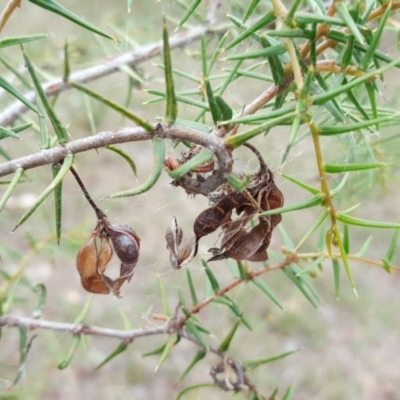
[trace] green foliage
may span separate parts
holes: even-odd
[[[95,6],[107,22],[97,21],[91,14],[50,0],[30,0],[31,6],[55,24],[50,36],[26,30],[27,35],[2,37],[1,47],[0,176],[14,175],[1,181],[0,211],[3,229],[20,216],[14,230],[24,223],[11,240],[3,233],[0,291],[0,325],[19,327],[19,359],[11,362],[19,366],[7,390],[18,388],[31,367],[28,357],[32,344],[31,328],[46,328],[68,332],[65,353],[49,343],[52,367],[60,352],[59,369],[88,366],[108,372],[125,356],[123,377],[134,368],[133,380],[146,380],[144,371],[155,370],[149,386],[158,385],[160,373],[179,382],[166,395],[185,399],[193,389],[200,393],[241,392],[247,399],[278,398],[278,387],[280,400],[296,398],[294,382],[286,382],[285,368],[303,368],[301,357],[280,361],[298,350],[283,351],[285,334],[300,335],[304,325],[286,326],[283,320],[295,314],[306,324],[308,315],[332,297],[349,301],[348,292],[365,297],[367,283],[355,265],[376,266],[384,273],[398,272],[398,215],[386,209],[385,189],[395,204],[397,183],[400,116],[397,105],[387,99],[398,93],[391,84],[400,64],[389,35],[400,29],[393,19],[400,1],[326,2],[318,0],[226,2],[218,13],[213,1],[185,0],[152,4],[128,1],[122,14],[102,15],[103,3]],[[75,267],[77,253],[89,268],[92,292],[118,294],[122,283],[132,281],[126,300],[99,300],[100,315],[88,311],[92,296],[84,306]],[[89,227],[80,195],[69,187],[69,172],[75,161],[93,191],[103,194],[101,211],[74,171],[85,198],[95,210],[97,222]],[[133,361],[137,346],[125,353],[131,341],[146,340],[151,344],[142,354],[159,358],[139,366]],[[12,33],[19,19],[10,0],[0,19]],[[120,277],[114,280],[103,273],[114,252],[118,255]],[[97,335],[120,341],[92,356]],[[72,324],[66,298],[75,296],[82,311]],[[38,282],[42,260],[48,260],[53,280]],[[124,330],[115,329],[115,302],[120,301]],[[310,339],[323,352],[322,333],[311,330]],[[68,38],[59,33],[57,23],[60,17],[68,20]],[[193,368],[211,364],[211,378],[204,378]],[[23,193],[35,193],[35,199],[18,205]],[[274,351],[276,331],[281,330],[281,350]],[[120,163],[129,166],[130,175],[112,168]],[[332,264],[331,282],[324,287],[325,272]],[[309,384],[306,378],[295,384],[305,393]],[[176,217],[168,228],[165,224],[173,207]],[[4,329],[1,345],[7,348],[9,331]],[[180,378],[171,378],[171,364],[179,370]],[[150,341],[154,335],[164,335],[162,343]],[[241,163],[241,150],[253,152]],[[0,383],[5,360],[0,360]],[[54,203],[44,201],[54,192]],[[198,200],[204,194],[212,204]],[[29,316],[20,322],[21,310]],[[65,278],[55,279],[61,269]],[[133,256],[131,242],[137,243]]]

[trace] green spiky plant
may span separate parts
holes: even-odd
[[[3,237],[14,229],[17,240],[1,243],[0,324],[3,336],[0,346],[6,346],[16,332],[5,332],[6,325],[20,328],[18,368],[0,373],[6,396],[24,396],[21,380],[30,374],[28,355],[36,351],[30,329],[48,329],[72,334],[69,351],[54,351],[52,362],[62,353],[59,369],[89,364],[96,366],[96,377],[125,355],[123,371],[146,369],[145,361],[128,364],[133,353],[159,357],[151,366],[157,372],[183,346],[193,342],[195,349],[172,379],[178,385],[167,393],[183,400],[212,389],[250,399],[296,399],[294,383],[278,391],[275,387],[288,384],[266,364],[297,352],[297,347],[271,352],[260,345],[261,337],[251,330],[258,330],[262,317],[287,307],[278,292],[296,289],[316,309],[321,301],[312,279],[331,267],[333,282],[331,290],[338,299],[348,287],[359,296],[353,262],[380,267],[382,274],[399,271],[395,263],[399,222],[377,217],[362,203],[369,193],[377,196],[383,186],[397,187],[395,178],[400,112],[384,102],[380,93],[392,95],[384,80],[387,73],[396,74],[400,61],[384,44],[399,27],[395,19],[400,1],[270,1],[232,2],[219,8],[219,1],[182,1],[167,5],[161,2],[154,19],[159,23],[158,41],[148,44],[146,35],[142,35],[142,47],[136,48],[134,32],[141,24],[129,26],[129,18],[145,12],[128,0],[123,12],[127,29],[122,31],[117,21],[102,30],[53,0],[30,0],[37,12],[41,6],[44,18],[65,18],[80,29],[90,32],[82,44],[63,45],[62,60],[47,67],[39,53],[52,52],[50,38],[40,33],[0,38],[0,60],[4,66],[0,86],[4,90],[0,120],[0,174],[4,188],[0,204]],[[35,263],[44,255],[56,264],[66,258],[70,275],[79,276],[72,265],[79,248],[90,236],[89,224],[82,225],[83,216],[77,216],[76,227],[67,227],[72,214],[86,214],[86,209],[76,205],[77,190],[63,187],[81,163],[81,174],[93,166],[84,160],[93,148],[112,150],[105,158],[107,163],[126,163],[128,167],[115,182],[117,172],[99,164],[94,169],[110,219],[119,212],[115,202],[121,201],[130,210],[122,213],[124,225],[141,205],[152,200],[146,193],[165,191],[171,178],[197,199],[184,199],[185,208],[224,185],[232,192],[250,194],[250,171],[237,171],[237,155],[249,140],[256,145],[282,187],[293,186],[284,206],[259,210],[254,219],[283,214],[283,221],[273,233],[274,244],[268,249],[269,259],[262,263],[228,259],[213,265],[198,255],[189,263],[193,253],[178,252],[182,233],[174,217],[170,239],[176,248],[174,257],[183,259],[170,266],[180,270],[171,272],[165,248],[164,227],[157,226],[150,232],[143,218],[134,223],[144,250],[148,245],[146,264],[159,263],[158,274],[140,269],[122,292],[127,299],[129,288],[144,295],[156,285],[160,294],[135,306],[108,305],[111,315],[119,308],[124,329],[110,316],[90,315],[90,309],[104,306],[105,298],[97,294],[85,302],[79,286],[78,317],[72,311],[55,308],[57,280],[44,285],[34,274]],[[102,351],[99,359],[77,354],[92,334],[121,341],[114,350]],[[92,235],[103,244],[112,241],[104,229],[106,216],[94,202],[78,176],[82,190],[97,214],[98,224]],[[19,215],[11,206],[30,182],[44,187]],[[94,246],[97,262],[94,274],[103,283],[102,290],[117,293],[99,265],[104,249]],[[18,18],[15,10],[22,2],[9,0],[1,17],[0,27],[9,26]],[[129,81],[115,101],[107,94],[114,86],[111,74],[117,72]],[[140,163],[153,166],[148,176],[135,185],[132,175],[140,172]],[[70,94],[82,96],[83,108],[75,109],[62,100]],[[92,46],[98,49],[86,67],[79,65],[79,51],[86,54]],[[152,142],[150,158],[141,161],[139,141]],[[286,279],[278,284],[266,283],[274,270],[282,270]],[[380,230],[386,248],[376,251],[371,239]],[[279,156],[270,165],[268,147],[279,141]],[[290,171],[305,146],[310,160]],[[211,364],[211,378],[197,375],[195,367]],[[136,345],[136,339],[145,336],[150,348],[140,351]],[[104,124],[103,133],[97,129],[105,112],[115,126]],[[178,152],[190,152],[195,153],[174,166]],[[42,166],[51,170],[52,178],[34,172]],[[54,196],[51,217],[45,211],[49,196]],[[155,309],[146,315],[145,325],[139,318],[149,306]],[[306,222],[296,229],[291,228],[302,217]],[[153,65],[149,60],[159,56],[163,62]],[[73,124],[76,119],[84,121],[84,129]],[[197,172],[201,177],[194,186],[192,178]],[[170,195],[174,198],[185,191],[177,189]],[[153,336],[163,336],[163,342],[153,342]],[[302,366],[301,357],[289,362]],[[185,50],[179,54],[171,51],[179,46]],[[300,390],[307,390],[305,382],[299,383]],[[226,319],[219,320],[222,310],[227,314]],[[150,282],[145,289],[145,272]],[[166,210],[165,220],[173,216]],[[161,379],[160,371],[152,380]]]

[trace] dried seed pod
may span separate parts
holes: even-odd
[[[178,224],[177,220],[174,216],[172,221],[166,232],[165,237],[167,244],[167,248],[170,252],[169,257],[169,262],[170,266],[174,269],[180,269],[182,265],[184,265],[191,261],[195,255],[197,251],[196,238],[194,237],[187,244],[180,248],[181,241],[182,243],[183,234],[182,230]]]
[[[196,219],[194,223],[193,229],[197,240],[204,236],[210,234],[216,230],[225,222],[230,218],[231,211],[227,211],[220,207],[216,206],[207,209],[200,213]]]
[[[173,219],[170,225],[167,229],[165,236],[167,247],[174,256],[177,257],[178,253],[178,249],[180,244],[182,240],[183,234],[182,230],[178,224],[177,220],[175,216],[173,216]]]
[[[140,240],[136,233],[129,226],[125,225],[114,225],[106,227],[106,232],[111,240],[116,254],[123,264],[131,265],[135,266],[138,260],[139,254],[140,244]]]
[[[82,286],[88,291],[92,293],[103,294],[107,294],[111,292],[109,286],[103,279],[102,275],[112,255],[112,249],[107,239],[103,237],[100,240],[100,247],[97,242],[98,238],[93,234],[90,238],[81,248],[78,252],[76,262],[77,268],[81,278]]]

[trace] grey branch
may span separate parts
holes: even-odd
[[[122,330],[100,327],[92,325],[68,323],[58,322],[12,315],[4,315],[0,317],[0,328],[5,327],[16,327],[25,329],[29,331],[40,329],[46,329],[56,331],[67,332],[73,335],[88,335],[106,337],[118,339],[126,343],[130,343],[135,339],[142,337],[165,334],[175,334],[190,341],[203,348],[203,345],[191,334],[185,329],[180,328],[179,324],[175,324],[173,319],[166,322],[163,326],[155,327],[146,327],[129,330]],[[217,366],[210,369],[215,383],[225,390],[242,390],[248,388],[252,391],[256,391],[255,387],[251,384],[245,373],[243,366],[237,361],[231,358],[214,346],[210,345],[207,349],[221,358],[222,360]],[[218,381],[215,374],[225,372],[223,367],[226,362],[234,367],[236,377],[236,381],[227,386],[226,381]]]
[[[192,188],[193,192],[206,195],[216,188],[225,181],[228,175],[232,170],[232,158],[229,150],[222,139],[215,135],[197,131],[190,128],[175,124],[170,126],[163,124],[158,124],[153,134],[146,132],[143,128],[135,127],[127,127],[112,131],[101,132],[95,135],[70,142],[64,145],[40,151],[34,154],[23,157],[4,163],[0,165],[0,177],[13,173],[19,168],[26,170],[41,166],[60,162],[67,154],[75,154],[86,151],[103,147],[112,144],[138,141],[149,140],[156,136],[173,140],[186,140],[191,142],[208,148],[214,152],[217,160],[218,169],[203,182],[193,182],[187,177],[186,185]]]
[[[137,48],[136,50],[129,51],[104,63],[83,69],[70,74],[69,80],[84,83],[100,78],[118,71],[120,66],[125,65],[134,66],[158,55],[162,52],[162,41],[157,42]],[[206,23],[205,25],[192,28],[184,33],[180,32],[173,35],[170,39],[170,45],[171,49],[181,47],[199,39],[203,33],[211,32],[211,23]],[[6,126],[11,124],[27,111],[27,107],[19,101],[16,101],[4,109],[0,114],[0,126]],[[42,84],[47,96],[52,96],[70,88],[70,86],[61,78]],[[31,90],[23,94],[28,99],[35,104],[35,91]]]
[[[84,324],[64,323],[24,317],[9,315],[0,316],[0,327],[9,326],[24,328],[28,330],[43,329],[66,332],[76,335],[82,334],[116,338],[129,342],[136,338],[146,336],[168,333],[168,327],[148,327],[131,330],[119,330],[107,328],[86,325]]]

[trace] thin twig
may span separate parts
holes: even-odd
[[[20,7],[21,1],[22,0],[9,0],[6,6],[0,16],[0,33],[12,14],[15,10],[15,9]]]
[[[106,214],[98,207],[91,197],[83,183],[75,169],[71,166],[70,171],[72,173],[81,189],[84,194],[85,197],[91,206],[94,210],[98,219],[102,219],[106,218]]]
[[[68,154],[74,154],[107,146],[107,145],[120,143],[150,140],[157,136],[165,139],[178,140],[186,140],[191,142],[208,148],[214,152],[218,166],[217,170],[202,182],[191,182],[189,177],[183,177],[179,179],[185,179],[185,185],[191,188],[192,192],[206,195],[215,189],[223,183],[231,172],[233,163],[231,153],[221,138],[213,134],[209,134],[176,124],[169,126],[161,123],[156,126],[155,132],[151,134],[147,132],[142,128],[136,127],[131,127],[121,128],[115,131],[102,132],[86,138],[76,140],[54,148],[41,150],[40,152],[17,159],[8,162],[0,165],[0,177],[13,173],[19,168],[26,170],[45,165],[58,163]]]
[[[180,318],[180,324],[183,326],[190,316],[197,313],[206,306],[212,302],[213,302],[216,297],[223,296],[232,289],[245,281],[248,281],[255,277],[259,276],[265,273],[270,271],[284,268],[293,262],[293,255],[289,253],[284,260],[281,261],[274,264],[268,265],[256,270],[248,271],[246,278],[239,277],[237,278],[208,297],[204,299],[191,308],[185,315]]]

